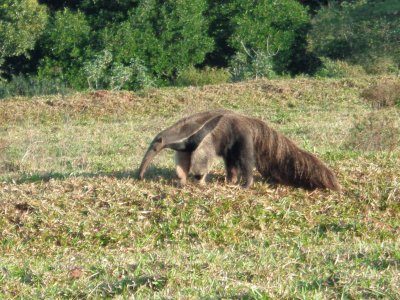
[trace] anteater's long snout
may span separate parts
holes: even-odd
[[[144,175],[148,167],[154,158],[163,148],[162,142],[153,142],[148,149],[143,159],[139,169],[139,179],[142,180],[144,179]]]

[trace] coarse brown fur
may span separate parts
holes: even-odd
[[[293,142],[286,137],[270,127],[263,121],[227,111],[210,111],[207,117],[201,124],[202,130],[191,130],[190,140],[196,143],[182,143],[191,147],[181,147],[182,151],[177,149],[177,174],[182,183],[186,183],[186,177],[190,170],[202,183],[209,170],[215,157],[219,156],[223,158],[225,163],[228,182],[238,182],[241,178],[245,187],[251,186],[253,182],[253,170],[255,166],[262,176],[279,183],[312,190],[318,188],[326,188],[339,191],[340,187],[334,174],[325,164],[312,154],[301,149]],[[143,165],[147,166],[146,155],[140,169],[141,179],[144,173]],[[191,121],[193,128],[197,126]],[[191,120],[190,116],[184,120]],[[176,127],[180,126],[178,121]]]

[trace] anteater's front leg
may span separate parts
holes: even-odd
[[[181,185],[185,185],[187,181],[187,178],[189,173],[191,162],[191,157],[192,153],[190,152],[186,152],[176,151],[175,160],[176,158],[176,173],[178,178]]]
[[[213,163],[214,159],[216,155],[215,149],[213,143],[212,136],[207,136],[193,153],[191,159],[191,164],[190,171],[194,176],[197,181],[201,184],[205,184],[206,176]]]
[[[238,182],[239,178],[239,169],[237,157],[231,152],[229,152],[224,159],[227,177],[226,178],[226,182],[231,184],[235,184]]]

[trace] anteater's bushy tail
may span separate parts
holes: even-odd
[[[279,183],[312,190],[319,188],[340,191],[341,187],[338,182],[333,172],[320,160],[312,154],[301,149],[293,142],[286,137],[276,131],[263,122],[256,120],[254,124],[258,129],[255,137],[256,161],[258,171],[265,177],[273,180]]]

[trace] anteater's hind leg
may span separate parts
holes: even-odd
[[[253,183],[253,170],[255,166],[254,150],[254,146],[253,141],[250,135],[244,135],[243,138],[238,141],[237,149],[238,155],[237,160],[243,182],[243,187],[250,187]]]
[[[192,153],[190,152],[183,152],[177,151],[175,156],[176,162],[176,172],[178,179],[179,177],[179,182],[181,185],[185,185],[186,183],[190,168],[191,161],[191,157]]]

